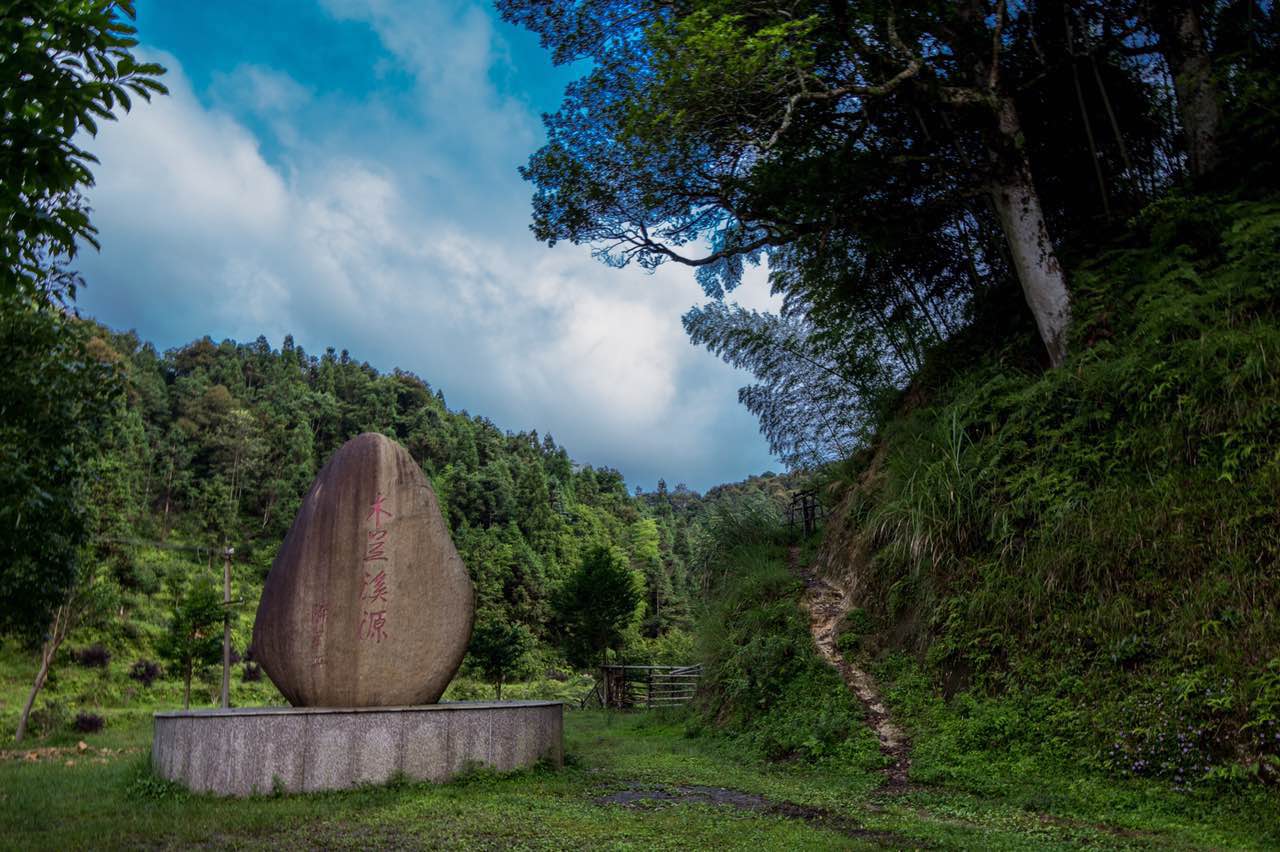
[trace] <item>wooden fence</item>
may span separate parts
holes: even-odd
[[[795,493],[787,509],[787,523],[794,527],[799,520],[803,525],[805,535],[810,535],[817,529],[818,523],[826,516],[826,511],[819,500],[816,489],[799,491]]]
[[[582,706],[597,706],[615,709],[625,709],[681,706],[693,700],[702,671],[701,665],[675,666],[608,665],[602,667],[594,689],[583,699]]]

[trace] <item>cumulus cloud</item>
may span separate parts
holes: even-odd
[[[538,246],[526,233],[527,189],[509,173],[488,202],[521,209],[516,233],[510,209],[486,222],[462,215],[446,193],[425,191],[403,163],[313,136],[295,145],[282,138],[282,157],[268,161],[247,114],[266,115],[297,129],[290,112],[304,109],[313,93],[281,72],[250,65],[216,78],[214,106],[200,100],[175,57],[164,55],[170,95],[105,128],[91,146],[101,161],[91,199],[104,248],[82,255],[88,286],[81,309],[116,327],[132,327],[165,348],[205,334],[247,340],[264,333],[276,344],[289,332],[310,351],[344,347],[382,369],[407,368],[444,390],[450,405],[488,416],[504,428],[551,431],[581,462],[619,467],[632,483],[652,487],[659,476],[703,488],[771,465],[753,419],[736,404],[736,388],[748,378],[688,344],[679,317],[700,295],[686,269],[613,271],[593,262],[583,248]],[[460,40],[397,27],[394,3],[332,3],[342,15],[361,15],[382,32],[392,53],[415,70],[426,117],[457,105],[454,99],[468,93],[482,101],[453,136],[480,139],[497,132],[489,148],[509,159],[537,144],[530,113],[484,86],[487,67],[502,60],[487,18],[460,9],[447,23]],[[407,123],[401,130],[425,145],[443,131]],[[762,301],[764,286],[756,275],[742,293]],[[450,162],[442,154],[430,168]]]

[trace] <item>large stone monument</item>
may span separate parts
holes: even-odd
[[[436,703],[461,664],[471,633],[474,609],[472,582],[451,540],[436,497],[418,465],[403,447],[382,435],[367,432],[347,442],[331,458],[312,485],[267,577],[255,622],[253,644],[256,659],[293,707],[231,709],[156,713],[152,757],[155,771],[199,791],[238,795],[282,789],[289,792],[345,788],[396,776],[442,781],[475,764],[504,771],[562,759],[562,705],[558,702]]]
[[[472,629],[474,593],[469,576],[451,540],[435,495],[418,465],[403,447],[380,434],[366,433],[352,439],[337,451],[315,480],[279,552],[265,584],[254,628],[254,657],[293,706],[380,706],[429,704],[437,701],[462,662]]]

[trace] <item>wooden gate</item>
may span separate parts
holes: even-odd
[[[603,667],[595,687],[582,702],[584,707],[590,704],[615,709],[652,708],[686,705],[694,697],[701,674],[701,665],[673,666],[608,665]]]

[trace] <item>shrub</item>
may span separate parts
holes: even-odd
[[[150,687],[153,682],[162,676],[163,671],[159,664],[149,660],[143,659],[139,659],[131,667],[129,673],[129,677],[140,682],[145,687]]]
[[[870,617],[864,609],[855,607],[846,614],[836,644],[837,649],[843,654],[847,656],[854,654],[862,650],[862,641],[863,637],[873,632],[874,628]]]
[[[111,657],[110,651],[103,644],[98,643],[71,653],[72,659],[79,665],[86,668],[106,668],[109,664]]]
[[[105,719],[99,714],[81,711],[76,716],[72,725],[76,731],[82,733],[95,733],[101,730],[105,725]]]
[[[713,589],[711,602],[697,632],[704,669],[700,705],[708,722],[741,739],[760,755],[772,760],[800,757],[807,760],[830,760],[871,767],[881,762],[874,736],[863,722],[863,711],[831,667],[817,656],[806,620],[797,602],[802,590],[801,581],[786,568],[786,553],[781,546],[753,544],[725,551],[726,563],[734,566]]]
[[[139,592],[148,596],[154,595],[161,590],[162,585],[161,580],[153,565],[135,560],[128,555],[122,554],[115,560],[112,566],[112,573],[121,587],[127,590]]]
[[[66,726],[68,721],[68,711],[64,703],[55,698],[44,703],[31,713],[29,724],[32,731],[38,736],[45,737],[63,730]]]

